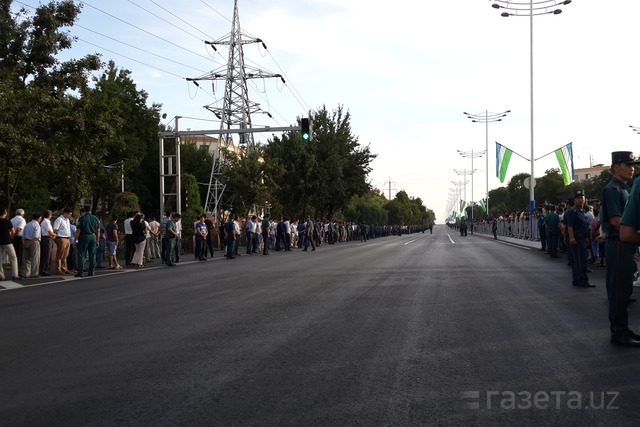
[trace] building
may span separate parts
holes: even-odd
[[[599,164],[588,168],[574,169],[575,177],[575,181],[582,181],[593,178],[599,175],[604,171],[609,169],[611,166],[606,166]]]

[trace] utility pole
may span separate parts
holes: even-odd
[[[392,184],[394,185],[397,184],[393,181],[391,181],[391,177],[389,177],[389,181],[385,182],[385,187],[388,183],[389,185],[389,189],[388,187],[389,195],[388,200],[391,200]],[[392,189],[395,190],[395,189],[396,188]]]
[[[231,32],[224,37],[213,42],[209,41],[204,42],[213,48],[217,45],[228,46],[229,51],[227,65],[196,78],[188,78],[198,87],[198,81],[207,80],[222,80],[226,82],[222,109],[214,103],[204,107],[213,113],[220,121],[220,129],[218,133],[218,148],[214,154],[206,201],[204,206],[205,212],[212,212],[219,218],[219,211],[226,186],[222,174],[227,162],[224,157],[225,149],[235,149],[231,134],[239,133],[239,148],[250,152],[256,148],[252,132],[237,132],[239,130],[252,129],[251,115],[258,113],[270,114],[261,110],[259,104],[249,100],[247,82],[250,79],[279,78],[286,83],[281,74],[273,74],[245,64],[243,46],[252,43],[261,43],[264,49],[268,49],[262,39],[249,37],[241,31],[238,9],[238,0],[235,0]]]

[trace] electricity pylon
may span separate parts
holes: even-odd
[[[262,111],[258,103],[252,102],[249,98],[247,86],[247,80],[252,79],[277,77],[285,81],[280,74],[273,74],[245,64],[243,46],[247,44],[260,43],[266,50],[266,46],[261,39],[250,37],[242,32],[240,24],[238,9],[238,0],[235,0],[231,32],[222,38],[212,42],[204,42],[215,48],[216,44],[228,46],[229,50],[227,65],[199,77],[187,79],[198,85],[197,81],[208,80],[225,80],[225,91],[222,109],[212,104],[203,107],[214,113],[220,121],[220,131],[218,135],[218,144],[213,156],[213,161],[205,205],[205,212],[213,212],[219,220],[218,212],[225,192],[226,186],[222,173],[226,164],[224,156],[225,149],[236,150],[231,134],[238,133],[239,137],[238,149],[250,151],[256,149],[252,131],[251,114],[264,113],[271,117],[270,113]]]

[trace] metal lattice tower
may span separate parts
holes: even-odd
[[[212,42],[205,42],[215,49],[215,45],[223,45],[228,46],[229,52],[227,65],[199,77],[186,80],[197,82],[201,80],[225,80],[225,91],[222,109],[212,104],[203,107],[215,114],[220,121],[220,126],[218,148],[214,151],[212,167],[205,206],[205,212],[215,213],[217,218],[226,187],[222,173],[226,163],[224,158],[225,148],[232,150],[245,150],[250,151],[256,148],[252,132],[242,132],[243,129],[252,129],[251,115],[258,113],[270,114],[261,110],[259,104],[249,100],[247,80],[251,79],[279,77],[285,82],[280,74],[273,74],[245,64],[243,46],[252,43],[261,43],[266,50],[266,46],[261,39],[249,37],[241,31],[238,9],[238,0],[234,0],[234,9],[231,32],[224,37]],[[239,135],[239,143],[236,149],[231,134],[232,129]]]

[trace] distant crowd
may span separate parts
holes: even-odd
[[[316,251],[316,247],[356,241],[364,242],[376,238],[432,230],[432,226],[393,226],[314,219],[308,216],[303,221],[282,216],[272,219],[268,213],[261,218],[254,214],[242,222],[238,215],[230,215],[217,227],[212,219],[203,213],[193,225],[193,237],[189,236],[188,244],[184,246],[182,215],[167,212],[159,222],[154,217],[146,218],[141,212],[130,212],[121,224],[123,229],[119,230],[119,218],[113,215],[106,224],[93,214],[91,205],[85,205],[80,211],[80,216],[74,220],[72,208],[65,209],[54,220],[52,211],[33,212],[28,223],[23,209],[18,209],[9,221],[7,210],[2,208],[0,218],[0,280],[6,280],[2,264],[6,261],[10,262],[13,280],[59,275],[92,276],[95,270],[105,268],[105,251],[109,269],[122,269],[119,259],[132,268],[142,268],[157,259],[169,267],[181,261],[186,246],[193,247],[194,258],[204,262],[214,255],[214,247],[219,248],[228,259],[235,259],[241,246],[246,247],[246,254],[262,253],[267,256],[271,251],[289,251],[296,249]]]

